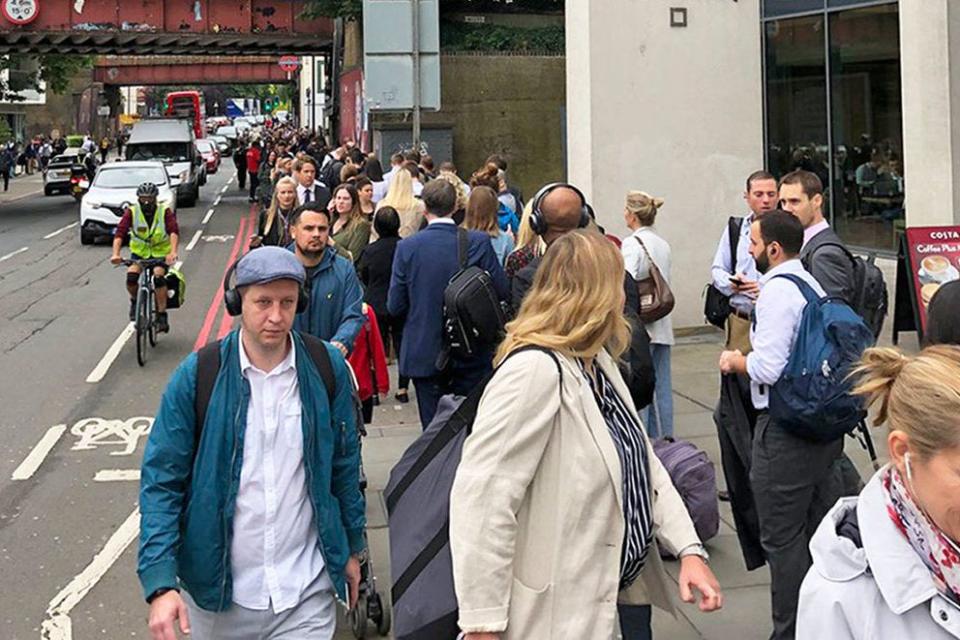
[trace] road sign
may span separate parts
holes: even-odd
[[[40,8],[39,4],[39,0],[3,0],[1,8],[4,17],[10,22],[16,25],[25,25],[31,23],[38,17]]]
[[[297,56],[289,55],[285,55],[280,58],[278,63],[281,69],[286,72],[294,72],[300,67],[300,61]]]

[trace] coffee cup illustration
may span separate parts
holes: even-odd
[[[926,276],[930,279],[939,282],[943,282],[949,278],[951,265],[947,257],[940,255],[931,255],[922,259],[921,266]]]

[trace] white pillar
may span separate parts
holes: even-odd
[[[584,190],[596,210],[599,223],[616,235],[627,235],[622,213],[627,190],[641,189],[666,200],[658,218],[657,229],[671,244],[673,253],[672,286],[678,301],[674,317],[675,326],[703,326],[701,292],[709,277],[709,267],[727,217],[746,213],[742,197],[746,176],[763,167],[762,60],[759,2],[717,2],[713,0],[607,0],[600,1],[573,0],[566,3],[568,179]],[[686,6],[688,27],[671,27],[671,6]]]
[[[924,0],[899,2],[900,21],[904,156],[904,174],[906,185],[906,217],[908,226],[960,224],[960,8],[954,0]]]

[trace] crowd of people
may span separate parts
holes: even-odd
[[[216,345],[218,368],[211,373],[201,354],[183,361],[167,388],[147,446],[142,472],[140,574],[154,638],[173,638],[175,624],[199,638],[333,637],[335,602],[356,603],[365,539],[357,434],[372,417],[372,406],[390,390],[386,361],[397,358],[396,402],[410,402],[412,384],[422,429],[445,419],[440,400],[485,387],[450,493],[449,542],[460,627],[466,640],[553,638],[651,638],[651,605],[673,612],[669,589],[706,612],[723,608],[723,594],[688,508],[650,442],[673,437],[671,248],[655,226],[665,200],[640,190],[624,194],[623,218],[631,234],[619,239],[598,226],[591,204],[573,184],[549,183],[528,200],[509,180],[507,160],[495,154],[464,181],[454,165],[411,151],[392,155],[389,170],[352,144],[330,149],[308,132],[277,125],[257,139],[240,138],[234,156],[242,189],[261,210],[250,250],[231,270],[223,286],[227,310],[241,318],[240,328]],[[951,416],[960,409],[960,349],[933,345],[914,358],[889,349],[868,349],[857,372],[856,394],[879,408],[877,423],[889,423],[890,462],[866,486],[844,451],[844,437],[815,442],[787,430],[770,408],[770,396],[795,346],[808,300],[834,295],[857,306],[856,263],[823,216],[823,184],[814,173],[798,170],[779,179],[761,170],[746,178],[745,212],[724,225],[709,278],[726,303],[725,346],[718,365],[721,381],[715,416],[727,489],[747,569],[769,565],[774,639],[960,637],[956,494],[958,429]],[[500,341],[453,349],[445,290],[458,274],[475,267],[507,320]],[[930,306],[931,335],[949,342],[959,296],[945,285]],[[680,559],[677,585],[666,578],[660,552]],[[351,409],[353,390],[346,361],[356,376],[362,415]],[[200,414],[196,405],[203,385],[211,409]]]

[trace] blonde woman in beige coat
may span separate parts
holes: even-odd
[[[471,435],[466,441],[451,494],[450,538],[460,626],[467,640],[610,640],[618,630],[618,603],[655,606],[673,612],[658,545],[681,557],[680,598],[693,603],[693,590],[700,591],[700,610],[711,611],[722,607],[722,595],[683,502],[649,444],[615,360],[628,346],[630,330],[623,316],[622,257],[614,245],[595,232],[584,230],[565,234],[548,249],[531,288],[496,357],[499,363],[514,349],[535,344],[554,352],[526,351],[506,360],[485,389]],[[650,637],[648,610],[645,626],[625,638]]]

